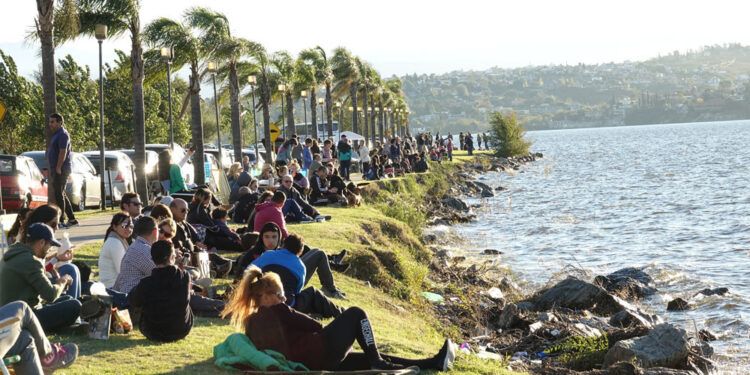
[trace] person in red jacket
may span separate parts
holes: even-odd
[[[252,266],[246,272],[240,285],[233,293],[222,314],[223,317],[231,317],[232,324],[239,329],[243,329],[258,350],[272,350],[283,354],[289,360],[302,363],[311,370],[352,371],[375,369],[389,370],[415,366],[425,369],[444,371],[451,367],[455,356],[455,345],[448,339],[434,357],[416,360],[407,359],[381,354],[375,341],[374,333],[367,314],[359,307],[350,307],[326,326],[286,305],[282,283],[278,275],[272,272],[263,273],[259,268]],[[352,344],[356,341],[364,352],[351,352]]]
[[[255,209],[255,214],[253,230],[255,232],[260,232],[264,224],[271,222],[275,223],[279,228],[281,230],[282,240],[288,236],[288,232],[286,227],[286,223],[282,209],[286,199],[284,192],[276,191],[270,201],[268,201],[258,204]]]

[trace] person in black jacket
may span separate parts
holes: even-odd
[[[171,342],[179,340],[187,336],[193,325],[193,313],[189,305],[191,282],[190,277],[186,271],[180,269],[174,265],[175,254],[170,241],[156,241],[151,248],[151,256],[156,266],[152,271],[151,276],[144,277],[135,288],[128,294],[128,300],[131,306],[142,309],[139,322],[139,329],[149,340],[164,342]]]

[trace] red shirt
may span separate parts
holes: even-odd
[[[255,218],[253,227],[255,232],[260,232],[264,224],[271,222],[277,224],[281,231],[282,240],[288,236],[288,232],[286,228],[284,216],[282,212],[282,208],[272,201],[264,202],[256,206],[255,211]]]

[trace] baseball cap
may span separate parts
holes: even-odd
[[[52,246],[60,247],[61,243],[55,239],[53,229],[46,224],[42,223],[35,223],[30,226],[26,235],[28,239],[35,240],[43,239],[51,243]]]

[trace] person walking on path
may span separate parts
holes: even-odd
[[[47,149],[46,156],[48,160],[50,181],[53,189],[55,203],[61,210],[61,214],[59,223],[61,227],[70,227],[78,224],[73,212],[71,203],[65,191],[67,180],[71,172],[71,157],[72,147],[69,134],[64,127],[64,121],[63,116],[57,113],[53,113],[49,118],[49,126],[51,134],[51,138]],[[64,217],[67,215],[68,221],[66,225]]]

